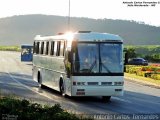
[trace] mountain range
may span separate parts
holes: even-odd
[[[39,14],[35,14],[33,15],[22,15],[3,18],[0,18],[0,46],[3,45],[15,45],[28,44],[32,44],[33,40],[36,35],[42,35],[44,36],[49,35],[53,35],[67,31],[68,27],[68,17],[64,16],[44,15]],[[127,45],[159,45],[160,43],[160,27],[159,27],[148,25],[142,22],[130,21],[124,20],[102,19],[80,18],[75,17],[71,17],[70,20],[70,30],[75,31],[90,31],[108,33],[120,35],[124,40],[124,44]]]

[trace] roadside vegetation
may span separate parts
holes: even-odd
[[[5,119],[10,120],[8,119],[17,120],[92,120],[89,118],[83,118],[67,112],[68,111],[63,110],[59,104],[55,104],[54,106],[45,105],[43,106],[40,104],[36,103],[32,103],[29,101],[25,99],[23,99],[23,100],[12,97],[4,97],[0,96],[0,119]]]
[[[133,46],[129,45],[131,46],[125,46],[125,52],[128,52],[128,58],[133,58],[140,57],[145,59],[149,61],[148,62],[156,63],[160,62],[160,45],[141,45]]]
[[[0,46],[0,51],[17,51],[17,52],[21,51],[21,50],[20,46]]]
[[[158,85],[160,85],[160,65],[158,64],[154,64],[146,66],[134,65],[126,65],[125,68],[126,66],[125,71],[126,73],[130,73],[129,74],[125,74],[125,76],[128,76],[134,78],[138,78],[138,79],[146,81],[157,84]]]
[[[160,45],[152,45],[142,46],[138,45],[140,46],[125,46],[125,50],[124,53],[127,53],[127,56],[124,57],[128,59],[124,61],[128,61],[133,58],[143,58],[149,62],[149,64],[148,66],[136,65],[125,65],[125,76],[134,78],[149,82],[154,83],[158,85],[160,85]]]

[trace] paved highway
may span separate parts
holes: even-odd
[[[65,109],[74,113],[99,114],[119,113],[126,114],[155,114],[159,113],[160,115],[160,89],[154,88],[147,86],[140,85],[136,83],[125,80],[125,91],[124,96],[120,97],[113,97],[111,98],[111,102],[105,103],[103,103],[99,97],[92,97],[76,98],[72,98],[68,97],[66,98],[62,97],[59,93],[48,89],[40,89],[38,88],[38,84],[34,81],[32,79],[32,64],[30,63],[24,63],[20,62],[20,53],[16,52],[10,52],[0,51],[0,90],[1,94],[14,95],[29,99],[32,101],[36,101],[41,103],[53,105],[53,104],[58,103]]]

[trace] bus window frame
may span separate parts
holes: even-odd
[[[54,55],[57,56],[57,41],[55,41],[54,44]]]

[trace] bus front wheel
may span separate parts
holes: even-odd
[[[109,102],[111,98],[111,96],[102,96],[102,100],[105,102]]]

